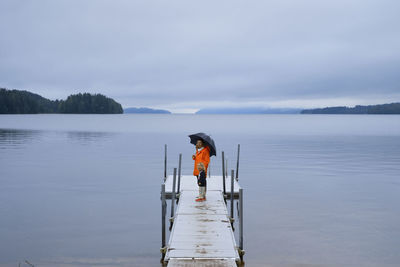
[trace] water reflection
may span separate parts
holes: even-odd
[[[97,144],[110,139],[117,133],[105,132],[76,131],[72,131],[64,132],[65,131],[56,132],[36,130],[4,129],[0,129],[0,149],[19,149],[26,148],[26,146],[34,141],[38,141],[42,139],[46,135],[57,134],[62,140],[66,136],[68,140],[80,145],[86,145],[95,143]]]
[[[0,129],[0,149],[19,149],[23,148],[29,143],[41,136],[42,132],[43,131],[33,130],[28,130],[8,129]]]
[[[67,133],[67,138],[71,141],[82,145],[86,145],[99,142],[108,140],[112,138],[116,133],[106,132],[101,132],[81,131],[70,131],[68,132]]]

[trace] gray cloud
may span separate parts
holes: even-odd
[[[174,110],[186,110],[219,105],[270,105],[323,106],[331,103],[340,104],[359,104],[396,101],[400,101],[400,34],[399,1],[342,0],[336,1],[183,1],[103,1],[99,0],[85,1],[3,0],[0,5],[0,86],[34,91],[50,98],[64,98],[69,94],[84,91],[103,93],[114,98],[125,106],[167,107]]]

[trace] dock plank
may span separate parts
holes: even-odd
[[[227,210],[221,190],[207,190],[207,200],[203,202],[195,202],[195,198],[197,194],[197,187],[196,190],[182,190],[179,202],[175,216],[174,223],[165,257],[165,261],[169,261],[168,266],[235,266],[230,264],[240,259],[237,250],[233,232],[230,224]],[[224,259],[227,261],[221,261],[229,265],[191,265],[195,263],[186,260],[189,259],[209,259],[209,263],[205,262],[203,264],[215,264],[211,261]],[[182,263],[177,260],[178,258],[182,260],[187,259]],[[175,265],[177,264],[189,264],[189,265]]]

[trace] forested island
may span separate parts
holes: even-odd
[[[400,114],[400,103],[393,103],[389,104],[371,105],[364,106],[358,105],[352,108],[343,106],[335,107],[328,107],[324,108],[310,109],[302,110],[300,114]]]
[[[27,114],[50,113],[88,114],[114,114],[123,113],[122,106],[114,100],[103,95],[97,94],[82,93],[71,95],[65,100],[50,100],[32,92],[20,90],[9,90],[4,88],[0,88],[0,114]]]

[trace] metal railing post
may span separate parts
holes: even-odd
[[[243,249],[243,190],[241,187],[239,190],[239,208],[240,212],[239,221],[239,246],[242,251]]]
[[[164,182],[166,181],[167,177],[167,144],[165,144],[165,148],[164,161]]]
[[[178,184],[177,189],[177,193],[180,197],[180,190],[181,174],[181,168],[182,154],[179,154],[179,158],[178,173]]]
[[[225,176],[228,177],[228,159],[226,159],[225,162]]]
[[[225,166],[224,151],[222,151],[222,172],[223,176],[222,174],[223,184],[223,194],[225,199],[226,191],[226,186],[225,182],[226,184],[225,177],[226,177],[225,174]]]
[[[172,193],[171,202],[171,209],[170,226],[170,231],[172,228],[174,217],[174,212],[176,196],[175,192],[176,180],[177,172],[177,168],[174,168],[173,179]]]
[[[238,176],[239,166],[239,162],[240,148],[240,144],[238,144],[237,159],[236,174],[236,179],[238,182]]]
[[[161,186],[161,210],[162,219],[161,217],[162,222],[161,237],[161,248],[160,250],[162,254],[162,258],[163,260],[166,252],[165,248],[166,244],[166,229],[165,231],[166,223],[166,219],[165,221],[166,213],[166,201],[165,188],[165,184],[164,182]]]
[[[243,256],[245,253],[245,251],[243,249],[243,190],[241,187],[239,190],[239,208],[240,212],[239,217],[239,253],[241,260],[242,262],[243,260]]]
[[[234,218],[234,170],[231,170],[231,185],[230,200],[231,208],[230,210],[231,220],[233,224]]]

